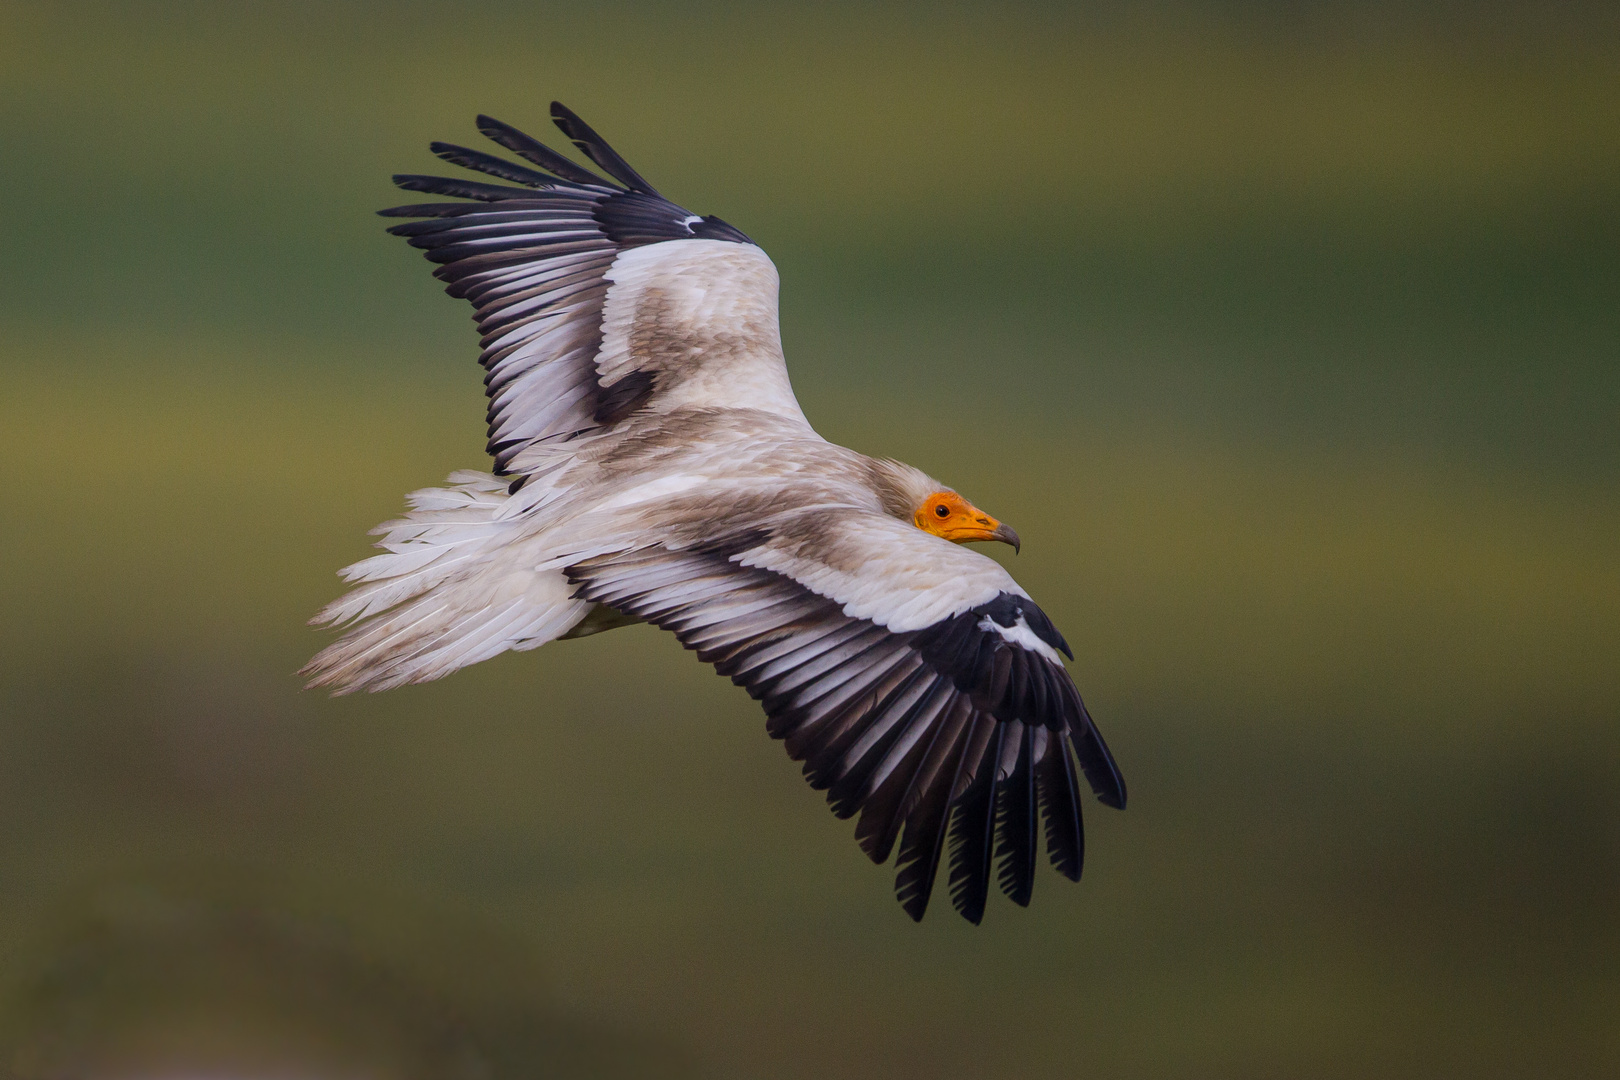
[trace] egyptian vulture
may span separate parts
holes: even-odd
[[[554,102],[552,120],[605,177],[488,116],[476,121],[481,133],[529,164],[442,142],[430,147],[441,159],[506,182],[396,175],[398,187],[454,200],[393,207],[382,215],[409,220],[388,230],[424,252],[451,295],[471,301],[481,336],[493,473],[455,472],[446,486],[412,493],[405,517],[378,526],[380,553],[342,571],[354,588],[312,620],[349,628],[304,668],[311,684],[343,693],[428,681],[496,655],[644,621],[665,629],[762,703],[768,726],[841,818],[859,814],[857,841],[877,864],[897,847],[897,898],[915,920],[924,916],[948,836],[950,899],[967,920],[982,919],[992,872],[1014,903],[1029,903],[1044,818],[1045,847],[1057,873],[1078,881],[1084,859],[1079,770],[1100,802],[1123,809],[1126,786],[1061,659],[1072,654],[1059,631],[998,563],[958,545],[995,539],[1018,547],[1017,534],[944,484],[901,462],[872,458],[822,440],[804,417],[791,389],[778,333],[778,275],[769,257],[734,226],[668,202],[573,112]]]

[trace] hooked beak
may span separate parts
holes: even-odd
[[[1016,554],[1020,547],[1020,541],[1017,533],[1010,526],[976,510],[977,520],[971,524],[949,527],[939,532],[942,537],[956,543],[999,541],[1013,546]]]
[[[1020,551],[1020,539],[1015,530],[1005,523],[998,523],[996,529],[986,538],[1003,542],[1014,547],[1015,555]]]

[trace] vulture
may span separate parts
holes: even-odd
[[[311,684],[341,694],[433,680],[493,656],[645,621],[665,630],[763,704],[768,727],[840,817],[858,816],[856,840],[876,864],[895,854],[897,899],[914,920],[924,916],[948,842],[949,897],[962,916],[980,922],[992,877],[1015,904],[1028,905],[1042,841],[1056,873],[1078,881],[1084,855],[1081,776],[1101,803],[1123,809],[1126,785],[1063,663],[1072,654],[1061,633],[1000,564],[961,545],[980,540],[1020,545],[1016,532],[921,470],[828,443],[808,423],[790,387],[778,329],[778,274],[767,254],[736,227],[669,202],[571,110],[553,102],[551,118],[600,173],[493,118],[479,116],[479,131],[519,160],[435,141],[437,157],[499,181],[398,174],[398,187],[444,199],[380,211],[402,221],[387,230],[423,251],[451,295],[471,301],[481,340],[492,472],[454,472],[446,485],[410,494],[408,513],[373,530],[383,551],[341,572],[354,587],[311,621],[348,628],[303,669]]]

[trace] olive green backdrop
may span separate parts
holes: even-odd
[[[1036,6],[69,5],[8,3],[0,22],[0,1073],[30,1078],[914,1077],[1607,1077],[1620,1071],[1620,26],[1600,8],[1271,4]],[[733,221],[768,249],[782,272],[784,336],[799,397],[825,436],[924,466],[1021,531],[1024,554],[1005,559],[1075,645],[1074,673],[1131,782],[1130,810],[1089,812],[1086,879],[1075,887],[1044,871],[1028,911],[998,899],[975,930],[941,896],[919,927],[773,741],[748,697],[646,627],[501,658],[433,685],[338,701],[303,692],[292,673],[325,639],[304,625],[406,492],[482,462],[482,399],[469,314],[371,211],[401,201],[387,175],[435,169],[429,139],[473,142],[480,110],[547,137],[550,99],[567,101],[677,202]]]

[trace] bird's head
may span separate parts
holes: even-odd
[[[975,506],[956,492],[914,468],[895,461],[875,462],[874,478],[886,508],[890,513],[909,521],[919,529],[953,542],[999,541],[1010,544],[1017,552],[1020,547],[1019,537],[1013,529]]]
[[[957,493],[947,488],[929,493],[913,513],[913,522],[918,528],[956,543],[980,541],[999,541],[1010,544],[1018,552],[1021,544],[1017,533],[1010,527],[980,510]]]

